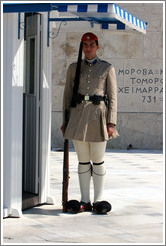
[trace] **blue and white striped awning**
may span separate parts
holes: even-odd
[[[42,3],[44,2],[39,3],[34,1],[34,3],[9,3],[3,4],[3,12],[6,13],[19,12],[17,13],[24,12],[50,12],[56,10],[60,12],[68,12],[74,14],[78,18],[58,18],[54,19],[49,17],[48,21],[59,21],[63,20],[70,21],[89,21],[93,27],[93,23],[100,24],[102,29],[108,29],[110,24],[117,24],[117,29],[125,29],[125,26],[127,26],[142,33],[146,34],[146,23],[142,20],[126,10],[121,7],[115,3],[85,3],[87,2],[81,3],[59,3],[55,2],[47,3]]]
[[[69,12],[74,14],[80,17],[85,20],[89,18],[89,21],[93,21],[92,22],[101,24],[101,28],[102,27],[106,29],[108,28],[108,24],[118,24],[119,28],[120,26],[122,27],[117,29],[124,29],[124,25],[128,26],[128,27],[136,30],[145,34],[146,32],[146,24],[144,21],[122,8],[118,5],[114,3],[107,4],[105,3],[101,3],[99,4],[84,4],[78,5],[80,4],[65,5],[59,6],[58,11],[61,12]]]

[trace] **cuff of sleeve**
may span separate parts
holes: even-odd
[[[110,127],[115,127],[117,125],[111,122],[110,122],[106,124],[112,126]]]
[[[108,114],[107,119],[107,124],[110,123],[114,124],[115,125],[116,125],[117,119],[117,112],[111,111],[112,112]]]

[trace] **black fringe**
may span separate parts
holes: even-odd
[[[71,107],[76,107],[76,103],[77,104],[75,99],[76,97],[76,95],[78,92],[80,77],[81,66],[82,56],[82,52],[83,42],[80,42],[79,52],[78,57],[76,70],[74,84],[73,91],[73,95],[71,103]]]

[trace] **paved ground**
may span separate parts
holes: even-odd
[[[165,245],[163,233],[164,228],[163,224],[164,198],[164,161],[162,151],[148,151],[130,150],[126,151],[116,150],[106,151],[105,160],[107,169],[104,198],[111,202],[112,206],[112,211],[106,215],[95,215],[90,212],[76,214],[62,213],[61,204],[62,176],[62,166],[63,152],[57,151],[51,152],[51,195],[57,199],[55,205],[41,205],[24,211],[22,218],[7,218],[3,220],[3,230],[4,244],[13,244],[11,243],[22,244],[30,243],[37,244],[68,244],[109,244],[113,245],[120,244],[148,244]],[[70,176],[69,199],[80,199],[79,192],[77,170],[77,160],[76,153],[70,150]],[[91,186],[92,202],[93,200],[93,186]]]

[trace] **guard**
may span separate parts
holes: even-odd
[[[66,83],[63,98],[63,124],[61,128],[65,139],[72,139],[78,159],[78,167],[79,183],[81,196],[80,201],[74,200],[70,200],[68,203],[68,211],[73,212],[93,211],[94,213],[105,214],[111,211],[111,204],[103,199],[104,182],[106,173],[106,169],[104,161],[104,156],[107,140],[118,137],[119,135],[116,129],[117,117],[117,86],[114,66],[106,61],[99,59],[96,53],[99,48],[98,38],[95,34],[88,32],[83,35],[81,39],[77,64],[76,62],[69,65],[66,78]],[[93,204],[90,194],[90,185],[91,179],[93,180],[94,193],[93,200]],[[82,51],[84,54],[84,59],[82,59]],[[68,116],[66,118],[66,111]]]

